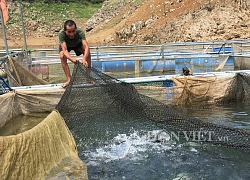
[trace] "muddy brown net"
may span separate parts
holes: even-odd
[[[178,105],[194,105],[217,104],[248,103],[250,96],[250,91],[249,87],[250,83],[250,74],[246,72],[240,72],[238,73],[225,73],[222,75],[211,74],[208,76],[198,77],[200,76],[177,76],[172,78],[175,85],[173,89],[174,93],[174,98],[172,101],[173,104]]]
[[[93,68],[89,69],[84,68],[80,63],[76,64],[73,72],[72,79],[56,108],[65,120],[67,125],[75,136],[80,136],[87,129],[84,129],[84,124],[93,122],[94,123],[96,119],[101,119],[105,123],[110,122],[110,128],[112,131],[112,124],[118,120],[129,121],[134,121],[139,122],[145,120],[155,123],[162,128],[169,130],[173,130],[187,132],[197,132],[202,134],[200,141],[211,142],[211,143],[239,149],[249,153],[250,149],[250,133],[242,130],[225,126],[215,124],[208,122],[204,122],[198,118],[191,117],[172,106],[167,105],[147,96],[138,93],[133,85],[119,81]],[[189,133],[189,138],[195,138],[195,133]],[[104,129],[104,132],[92,132],[96,134],[107,133]],[[102,127],[102,124],[94,124],[97,126]]]
[[[48,83],[38,78],[35,74],[31,73],[24,62],[25,58],[18,53],[18,57],[7,56],[0,60],[0,68],[4,67],[7,74],[0,78],[3,82],[6,82],[7,76],[11,85],[12,89],[5,83],[3,83],[4,93],[0,95],[0,157],[1,161],[0,166],[0,175],[1,179],[45,179],[49,180],[56,179],[88,179],[87,174],[87,167],[79,157],[75,141],[64,120],[58,111],[54,110],[65,90],[61,86],[47,85]],[[24,87],[16,88],[13,86],[29,86],[43,84],[41,87]]]
[[[8,68],[6,68],[10,83],[13,86],[23,86],[40,85],[44,85],[49,83],[47,82],[42,79],[37,77],[35,73],[33,73],[27,68],[19,62],[18,63],[18,58],[15,58],[11,56],[8,56],[8,60],[9,64]]]
[[[217,103],[220,104],[231,104],[236,103],[236,104],[240,103],[244,103],[248,104],[250,101],[250,74],[245,72],[240,72],[242,73],[237,73],[232,79],[227,88],[225,95],[219,99],[218,99]]]

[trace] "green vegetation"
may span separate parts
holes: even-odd
[[[104,0],[22,0],[23,2],[34,3],[40,2],[43,3],[79,3],[87,5],[94,4],[99,4],[104,2]],[[17,0],[13,0],[13,2],[18,2]]]
[[[76,3],[72,2],[68,3],[45,3],[38,1],[40,2],[33,2],[31,3],[23,2],[20,4],[19,2],[15,2],[14,1],[15,5],[13,9],[9,10],[9,20],[8,24],[10,25],[20,21],[20,13],[19,9],[20,5],[22,5],[23,17],[25,20],[40,20],[42,24],[54,25],[60,23],[60,24],[64,21],[68,19],[87,19],[91,18],[94,13],[99,9],[102,7],[102,3],[97,4],[93,4],[89,3],[86,6],[86,3]]]
[[[137,5],[141,5],[145,0],[136,0],[135,3]]]
[[[39,12],[41,12],[36,15],[47,17],[52,15],[54,16],[58,15],[61,16],[70,17],[75,16],[78,18],[89,18],[95,13],[97,9],[101,8],[102,4],[86,5],[79,3],[66,3],[68,4],[62,3],[45,4],[43,3],[31,3],[27,8],[27,10],[31,10]]]

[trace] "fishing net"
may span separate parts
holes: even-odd
[[[250,99],[250,92],[249,88],[250,84],[250,74],[246,72],[240,72],[238,73],[233,73],[223,74],[223,76],[212,74],[209,76],[200,76],[202,77],[194,76],[177,76],[172,78],[175,85],[173,89],[174,93],[174,100],[171,102],[176,105],[195,105],[200,104],[198,105],[215,104],[229,104],[248,103]]]
[[[250,74],[245,72],[240,72],[242,73],[237,73],[232,79],[228,85],[224,96],[218,99],[217,103],[222,104],[236,104],[241,103],[248,104],[250,101],[250,87],[249,89],[250,83]]]
[[[48,68],[47,66],[29,67],[25,67],[27,63],[28,62],[24,62],[24,59],[28,57],[26,57],[20,56],[24,54],[20,53],[19,53],[17,57],[9,56],[7,57],[5,71],[6,71],[8,77],[9,83],[12,87],[21,86],[41,85],[50,84],[38,76],[40,72],[44,71],[44,68]]]
[[[64,158],[71,157],[76,159],[78,156],[74,142],[73,138],[60,114],[53,110],[52,113],[40,123],[32,129],[16,135],[8,136],[0,136],[1,145],[0,148],[0,154],[1,162],[0,169],[1,179],[44,179],[51,176],[51,169],[59,164]],[[78,159],[78,163],[80,166],[81,161]]]
[[[204,141],[235,148],[248,152],[250,149],[250,144],[249,133],[238,129],[202,121],[196,118],[191,117],[172,106],[164,104],[152,98],[138,93],[136,89],[133,85],[123,82],[106,75],[95,69],[86,69],[79,63],[75,65],[73,73],[72,79],[56,108],[61,114],[70,130],[74,132],[75,136],[80,136],[85,131],[82,125],[85,123],[95,122],[95,119],[110,119],[114,122],[118,119],[123,119],[124,121],[133,119],[136,121],[147,120],[153,122],[167,130],[173,130],[187,132],[198,132],[202,133],[200,141]],[[189,135],[191,138],[196,138],[194,133]]]
[[[224,76],[220,76],[211,74],[210,76],[177,76],[172,78],[173,81],[175,85],[174,88],[174,100],[175,98],[174,104],[179,105],[188,105],[201,104],[216,103],[216,102],[221,100],[225,95],[228,89],[227,88],[235,76],[235,74],[225,74]]]
[[[53,110],[60,99],[65,89],[58,87],[49,87],[49,86],[42,89],[34,89],[14,90],[1,95],[0,98],[0,118],[0,135],[0,157],[1,161],[0,168],[0,173],[1,179],[55,179],[66,178],[79,177],[82,179],[87,179],[86,165],[79,159],[74,138],[69,130],[60,114],[55,110]],[[41,113],[42,112],[47,112],[48,116],[40,122],[36,116],[32,116],[31,120],[19,121],[11,120],[21,114]],[[6,128],[12,133],[5,132]],[[18,128],[16,124],[20,125]]]
[[[72,135],[60,114],[54,109],[65,90],[59,86],[53,85],[47,85],[48,83],[39,78],[25,66],[21,64],[24,59],[18,60],[19,56],[15,57],[8,56],[3,62],[10,82],[13,86],[29,86],[25,88],[15,89],[11,89],[7,83],[3,83],[5,92],[1,94],[0,99],[0,155],[1,162],[0,169],[0,173],[1,179],[52,179],[73,178],[88,179],[87,174],[86,165],[79,159],[75,141]],[[30,120],[24,119],[12,120],[21,115],[29,115],[33,113]],[[34,113],[43,113],[49,115],[44,120],[38,116],[34,116]],[[37,88],[31,85],[39,85],[43,85],[43,88]],[[4,78],[2,82],[6,82]]]
[[[174,80],[176,87],[163,89],[169,89],[165,92],[170,94],[168,100],[175,103],[167,105],[145,95],[138,93],[136,86],[120,81],[101,72],[94,68],[86,69],[81,63],[76,63],[73,70],[71,82],[66,89],[48,87],[44,89],[34,90],[15,90],[4,94],[0,96],[0,114],[1,118],[0,122],[1,128],[13,117],[19,114],[27,114],[33,112],[42,112],[47,111],[51,112],[43,121],[31,129],[15,135],[4,136],[0,136],[0,157],[2,160],[0,167],[0,174],[3,179],[49,179],[78,177],[82,179],[87,179],[87,173],[85,164],[79,159],[76,147],[77,143],[74,138],[82,137],[85,131],[84,124],[89,123],[101,122],[105,123],[110,122],[109,127],[111,131],[116,131],[111,123],[117,123],[130,121],[141,122],[147,121],[154,123],[167,131],[171,130],[176,131],[190,132],[188,138],[239,149],[246,152],[250,151],[250,146],[249,133],[238,129],[202,121],[202,120],[189,116],[185,113],[175,108],[175,104],[194,104],[200,102],[233,103],[244,102],[248,103],[249,93],[248,74],[240,73],[223,77],[216,77],[192,79],[189,77],[180,77],[176,80]],[[93,130],[92,133],[101,136],[110,133],[101,128],[105,126],[99,123],[93,125],[99,127],[98,131]],[[14,75],[10,74],[14,79]]]

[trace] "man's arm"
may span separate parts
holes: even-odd
[[[82,40],[82,42],[84,50],[83,55],[82,62],[85,66],[90,67],[91,63],[91,59],[90,50],[88,43],[86,40]]]
[[[66,58],[70,60],[71,62],[75,63],[77,60],[77,58],[73,58],[70,54],[67,49],[66,42],[62,42],[64,43],[61,43],[61,47],[64,54]]]

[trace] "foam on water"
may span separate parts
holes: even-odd
[[[78,142],[79,155],[86,164],[88,168],[88,174],[90,179],[106,179],[110,180],[123,179],[141,179],[145,180],[154,179],[217,179],[223,177],[227,179],[236,179],[241,178],[245,179],[250,177],[247,171],[250,166],[249,156],[233,149],[229,149],[205,143],[201,143],[192,141],[175,141],[165,136],[161,133],[166,131],[158,127],[151,125],[153,127],[145,130],[145,126],[140,125],[141,128],[132,129],[130,123],[130,127],[125,131],[113,131],[105,130],[105,134],[101,134],[98,130],[95,137],[93,137],[88,135],[89,131],[90,128],[86,128],[86,134],[80,137],[75,134],[75,136]],[[109,127],[115,126],[115,123],[110,124],[104,123]],[[122,129],[126,129],[124,125]],[[90,132],[94,133],[92,129]],[[101,129],[104,130],[103,126]]]
[[[101,159],[105,161],[103,162],[109,162],[111,161],[123,159],[127,157],[131,158],[135,160],[141,159],[144,153],[145,152],[149,153],[148,152],[161,153],[163,149],[164,150],[169,150],[178,147],[182,146],[180,145],[177,146],[176,142],[168,140],[169,139],[160,140],[156,138],[158,135],[162,130],[152,130],[154,131],[142,132],[135,131],[134,133],[130,134],[119,134],[112,139],[110,143],[96,149],[90,152],[88,151],[84,152],[88,154],[88,158],[89,162],[87,164],[97,165],[95,160],[99,160]],[[190,151],[194,151],[196,150],[192,150]]]

